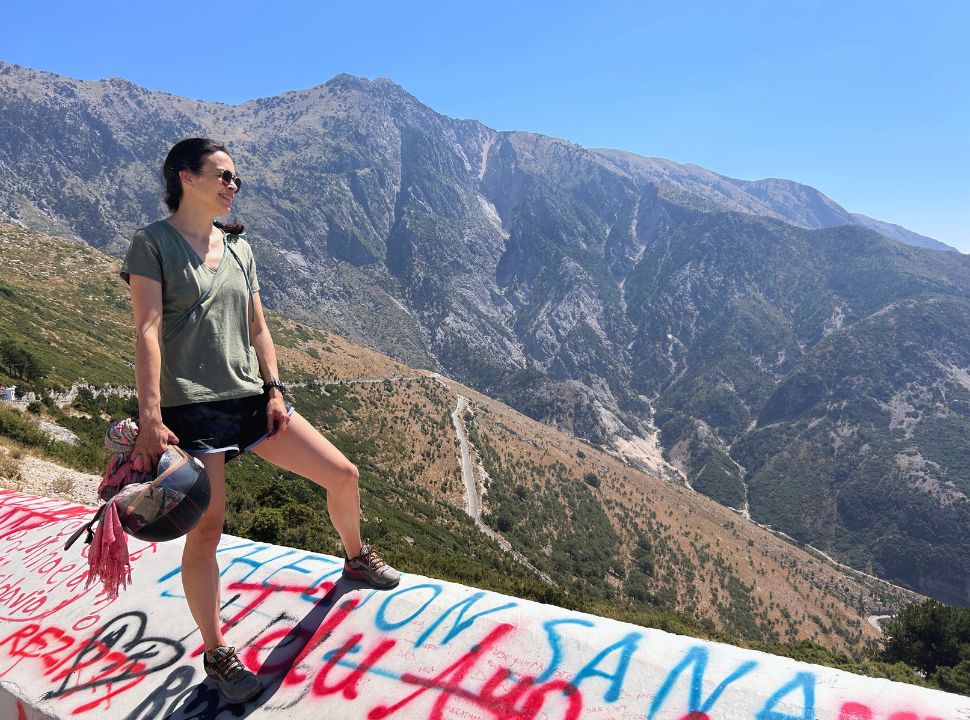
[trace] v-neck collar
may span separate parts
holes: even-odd
[[[224,263],[226,255],[228,251],[226,245],[226,232],[220,228],[220,232],[222,232],[223,252],[217,268],[213,269],[206,264],[205,258],[199,255],[198,251],[194,248],[174,225],[163,219],[161,222],[165,224],[170,231],[174,233],[177,237],[184,245],[186,249],[200,261],[200,265],[207,270],[214,276],[216,276]]]

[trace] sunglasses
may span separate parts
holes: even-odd
[[[238,176],[234,176],[230,170],[226,169],[221,171],[218,175],[225,186],[229,186],[230,183],[235,183],[237,193],[241,189],[241,178]]]

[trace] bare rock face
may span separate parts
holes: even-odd
[[[207,135],[227,142],[245,184],[236,207],[259,259],[263,301],[284,313],[319,324],[417,366],[439,369],[526,412],[599,444],[630,446],[658,431],[662,446],[694,488],[800,539],[947,600],[970,601],[970,459],[963,447],[970,420],[970,398],[964,378],[970,365],[970,329],[959,319],[970,301],[970,263],[958,253],[912,247],[936,242],[889,224],[850,213],[813,188],[785,180],[740,181],[692,166],[610,150],[589,150],[558,139],[522,132],[498,132],[474,121],[442,117],[391,82],[341,75],[318,87],[230,106],[149,92],[118,78],[86,83],[0,62],[0,218],[122,253],[134,228],[162,215],[159,166],[171,143],[189,135]]]

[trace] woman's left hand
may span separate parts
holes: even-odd
[[[290,420],[285,403],[281,394],[278,390],[272,390],[267,406],[267,432],[270,438],[286,431]]]

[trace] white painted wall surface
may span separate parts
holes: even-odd
[[[134,585],[111,602],[94,587],[85,589],[86,567],[79,544],[64,552],[63,541],[92,511],[69,503],[0,490],[0,719],[75,718],[145,720],[204,718],[368,720],[559,720],[568,718],[694,720],[957,720],[970,719],[970,698],[859,676],[721,644],[701,641],[409,574],[397,589],[379,593],[338,580],[342,562],[332,557],[225,536],[219,550],[227,636],[268,688],[246,707],[225,705],[204,678],[199,657],[200,638],[185,604],[179,576],[181,541],[152,546],[132,539]]]

